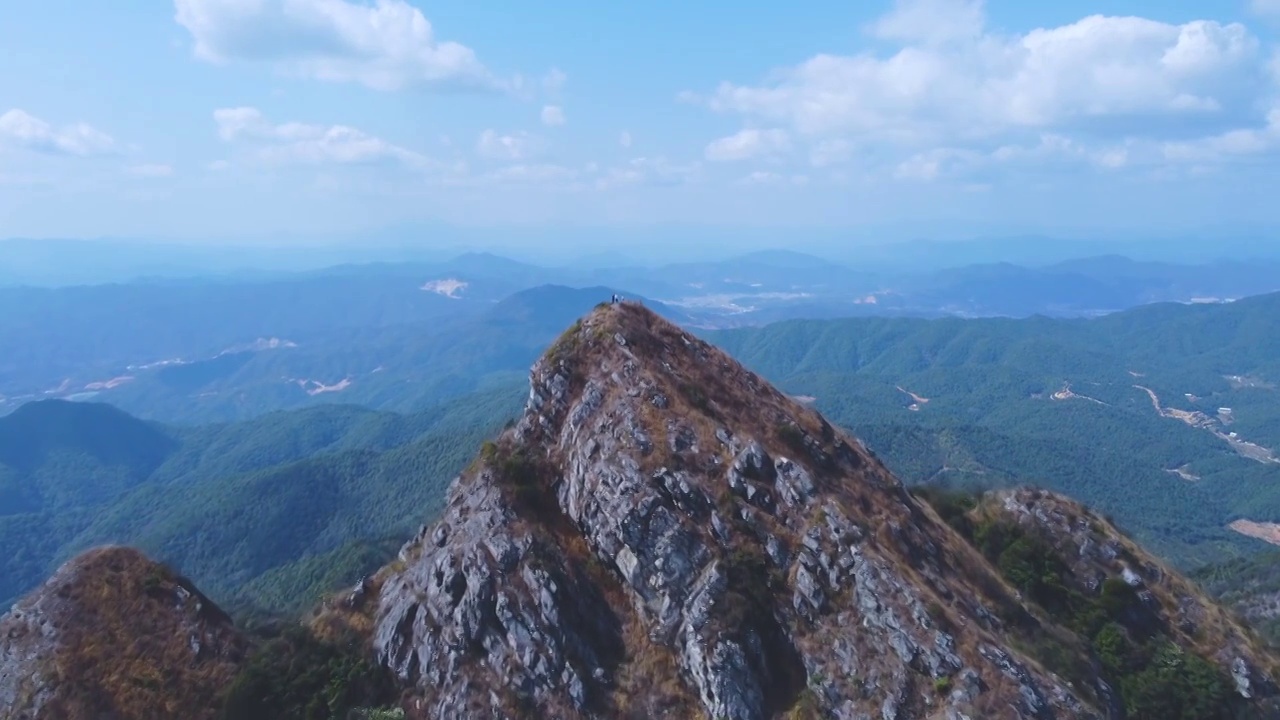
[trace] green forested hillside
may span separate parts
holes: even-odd
[[[1222,305],[1150,307],[1093,320],[963,320],[869,319],[786,322],[758,329],[708,333],[712,340],[792,394],[810,396],[831,419],[851,429],[907,481],[979,487],[1034,482],[1067,493],[1103,510],[1154,550],[1188,567],[1250,554],[1267,546],[1226,528],[1235,519],[1280,523],[1280,464],[1266,460],[1280,442],[1280,295]],[[405,415],[336,404],[272,413],[241,422],[180,428],[143,422],[103,404],[32,403],[0,421],[0,600],[11,599],[46,576],[60,560],[93,543],[131,543],[176,566],[225,602],[273,610],[307,607],[316,593],[377,566],[403,536],[430,517],[451,477],[518,407],[525,388],[514,371],[492,375],[488,388]],[[552,289],[550,297],[492,315],[482,331],[441,348],[422,342],[402,360],[408,365],[423,359],[466,375],[451,394],[468,393],[478,376],[533,359],[566,314],[591,297]],[[412,391],[400,398],[393,383],[385,388],[389,401],[414,406]],[[1197,428],[1167,414],[1200,412]],[[1232,431],[1257,447],[1231,446]]]
[[[519,292],[474,312],[462,312],[426,322],[333,329],[325,337],[295,346],[260,352],[244,352],[136,373],[136,379],[99,393],[94,399],[114,404],[137,416],[181,423],[227,422],[250,419],[270,410],[303,408],[336,403],[353,404],[401,413],[415,413],[419,408],[473,392],[484,391],[522,381],[530,365],[565,327],[615,291],[606,287],[573,288],[548,284]],[[679,320],[679,311],[650,303],[653,308]]]
[[[1280,295],[1268,295],[1220,305],[1156,305],[1092,320],[1008,319],[957,320],[865,319],[784,322],[766,328],[709,333],[711,340],[793,394],[812,396],[820,409],[855,432],[892,467],[910,481],[981,485],[1033,482],[1070,494],[1108,513],[1153,549],[1187,566],[1217,560],[1266,547],[1225,527],[1234,519],[1280,523],[1280,464],[1266,457],[1280,445]],[[1199,412],[1196,427],[1156,412],[1151,392],[1165,411]],[[1233,446],[1225,437],[1233,433],[1259,447]]]
[[[312,604],[317,593],[350,581],[386,560],[388,548],[430,517],[446,486],[482,441],[517,411],[523,391],[513,384],[405,416],[338,405],[276,413],[242,423],[192,428],[168,428],[139,421],[106,405],[53,402],[35,403],[0,421],[0,603],[6,603],[44,579],[57,564],[86,547],[107,543],[131,544],[180,569],[224,602],[268,610],[298,609]]]
[[[0,514],[5,515],[31,511],[42,507],[92,504],[126,490],[152,473],[179,444],[160,427],[135,419],[112,407],[104,405],[79,406],[63,402],[31,403],[8,417],[0,417]],[[93,477],[92,482],[83,482],[82,477]]]
[[[1229,561],[1199,568],[1192,576],[1224,604],[1231,607],[1242,616],[1269,642],[1275,647],[1280,647],[1280,552],[1271,551],[1245,558],[1235,558]]]

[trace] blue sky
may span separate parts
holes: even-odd
[[[1023,0],[902,0],[898,2],[739,2],[732,6],[659,0],[643,3],[406,2],[402,0],[186,0],[120,3],[46,0],[7,4],[0,30],[0,236],[125,236],[212,240],[355,233],[390,226],[446,224],[505,227],[754,226],[786,232],[817,226],[889,232],[1193,233],[1280,225],[1280,53],[1280,0],[1027,3]]]

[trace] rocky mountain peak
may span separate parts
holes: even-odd
[[[453,483],[444,515],[403,547],[397,561],[354,591],[344,604],[368,620],[375,655],[410,689],[404,709],[416,718],[506,717],[839,718],[1096,718],[1118,715],[1097,671],[1071,683],[1023,651],[1048,623],[961,533],[913,495],[862,445],[712,347],[636,304],[603,305],[566,331],[533,368],[526,412]]]
[[[148,718],[214,718],[219,710],[222,693],[234,677],[249,647],[228,616],[185,580],[131,548],[107,547],[89,551],[65,563],[44,585],[16,604],[0,621],[0,720],[124,720]]]

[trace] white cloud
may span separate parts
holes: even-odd
[[[554,105],[548,105],[543,107],[541,114],[541,120],[544,125],[549,126],[560,126],[565,124],[566,118],[562,108]]]
[[[743,160],[761,156],[773,155],[790,150],[790,138],[786,131],[778,129],[745,129],[735,134],[712,141],[706,148],[704,153],[707,160],[717,162]]]
[[[894,172],[894,178],[905,180],[932,181],[960,166],[977,164],[983,158],[977,152],[954,148],[939,148],[911,156],[897,166]]]
[[[874,23],[871,28],[873,34],[883,39],[932,44],[941,44],[949,41],[970,40],[980,36],[984,28],[983,0],[897,0],[892,11]]]
[[[1260,16],[1271,19],[1280,20],[1280,0],[1250,0],[1249,7],[1252,12]]]
[[[226,142],[244,144],[251,147],[256,158],[264,163],[284,165],[298,164],[307,165],[334,164],[344,165],[386,163],[400,164],[415,169],[425,169],[436,165],[431,160],[422,155],[348,126],[340,125],[327,126],[298,123],[273,124],[256,108],[241,107],[215,110],[214,116],[220,138]]]
[[[630,148],[632,144],[633,140],[631,132],[623,130],[619,136],[619,145],[624,148]]]
[[[929,181],[968,175],[975,172],[995,168],[1027,167],[1061,169],[1072,166],[1113,170],[1130,165],[1134,148],[1128,143],[1097,147],[1085,144],[1063,135],[1044,133],[1032,144],[1006,144],[987,152],[961,147],[941,147],[918,152],[897,163],[892,173],[895,178],[902,180]]]
[[[523,131],[507,134],[501,134],[491,129],[486,129],[478,137],[476,149],[478,154],[486,158],[500,160],[524,160],[541,153],[542,143],[540,139]]]
[[[125,173],[136,177],[151,178],[159,178],[172,176],[174,172],[172,166],[165,164],[143,164],[130,166],[125,168]]]
[[[56,128],[47,122],[20,109],[11,109],[0,115],[0,146],[10,146],[43,153],[79,156],[88,156],[109,154],[117,151],[117,143],[112,137],[85,123]]]
[[[1019,35],[1000,34],[986,28],[981,3],[971,0],[900,0],[889,14],[870,27],[873,34],[900,46],[889,54],[817,55],[796,66],[781,68],[755,86],[725,82],[700,102],[716,111],[744,116],[749,123],[781,127],[810,145],[810,160],[817,166],[846,160],[861,148],[892,149],[902,156],[944,147],[968,146],[980,151],[1049,133],[1094,137],[1104,144],[1134,137],[1163,141],[1257,125],[1259,101],[1275,91],[1259,41],[1243,24],[1196,21],[1176,25],[1135,17],[1091,16],[1061,27],[1038,29]],[[927,161],[914,172],[929,174]]]
[[[1220,134],[1190,141],[1164,143],[1161,150],[1165,158],[1174,162],[1210,163],[1280,150],[1280,104],[1269,113],[1266,125],[1260,128],[1235,129]]]
[[[989,159],[1004,163],[1025,161],[1032,162],[1041,162],[1059,160],[1084,162],[1107,168],[1123,167],[1128,162],[1129,150],[1125,145],[1096,148],[1090,147],[1067,136],[1051,133],[1042,134],[1035,145],[1005,145],[998,148],[990,154]]]
[[[286,74],[337,82],[355,82],[381,91],[411,87],[515,89],[519,80],[497,80],[469,48],[456,42],[440,41],[422,12],[403,0],[377,0],[371,4],[341,0],[175,0],[177,22],[191,32],[197,57],[215,63],[238,61],[265,63]]]

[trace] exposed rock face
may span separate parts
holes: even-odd
[[[0,620],[0,720],[117,720],[216,717],[220,696],[239,668],[248,647],[227,616],[192,586],[134,550],[114,547],[92,550],[72,560]]]
[[[400,561],[380,574],[378,595],[366,599],[374,618],[374,651],[412,692],[405,709],[418,718],[552,717],[696,717],[756,720],[778,717],[860,719],[1098,718],[1097,693],[1071,689],[1014,649],[1004,617],[1022,607],[989,564],[933,512],[922,505],[862,446],[711,347],[633,304],[601,307],[564,335],[532,371],[530,395],[524,417],[455,482],[443,517],[402,549]]]

